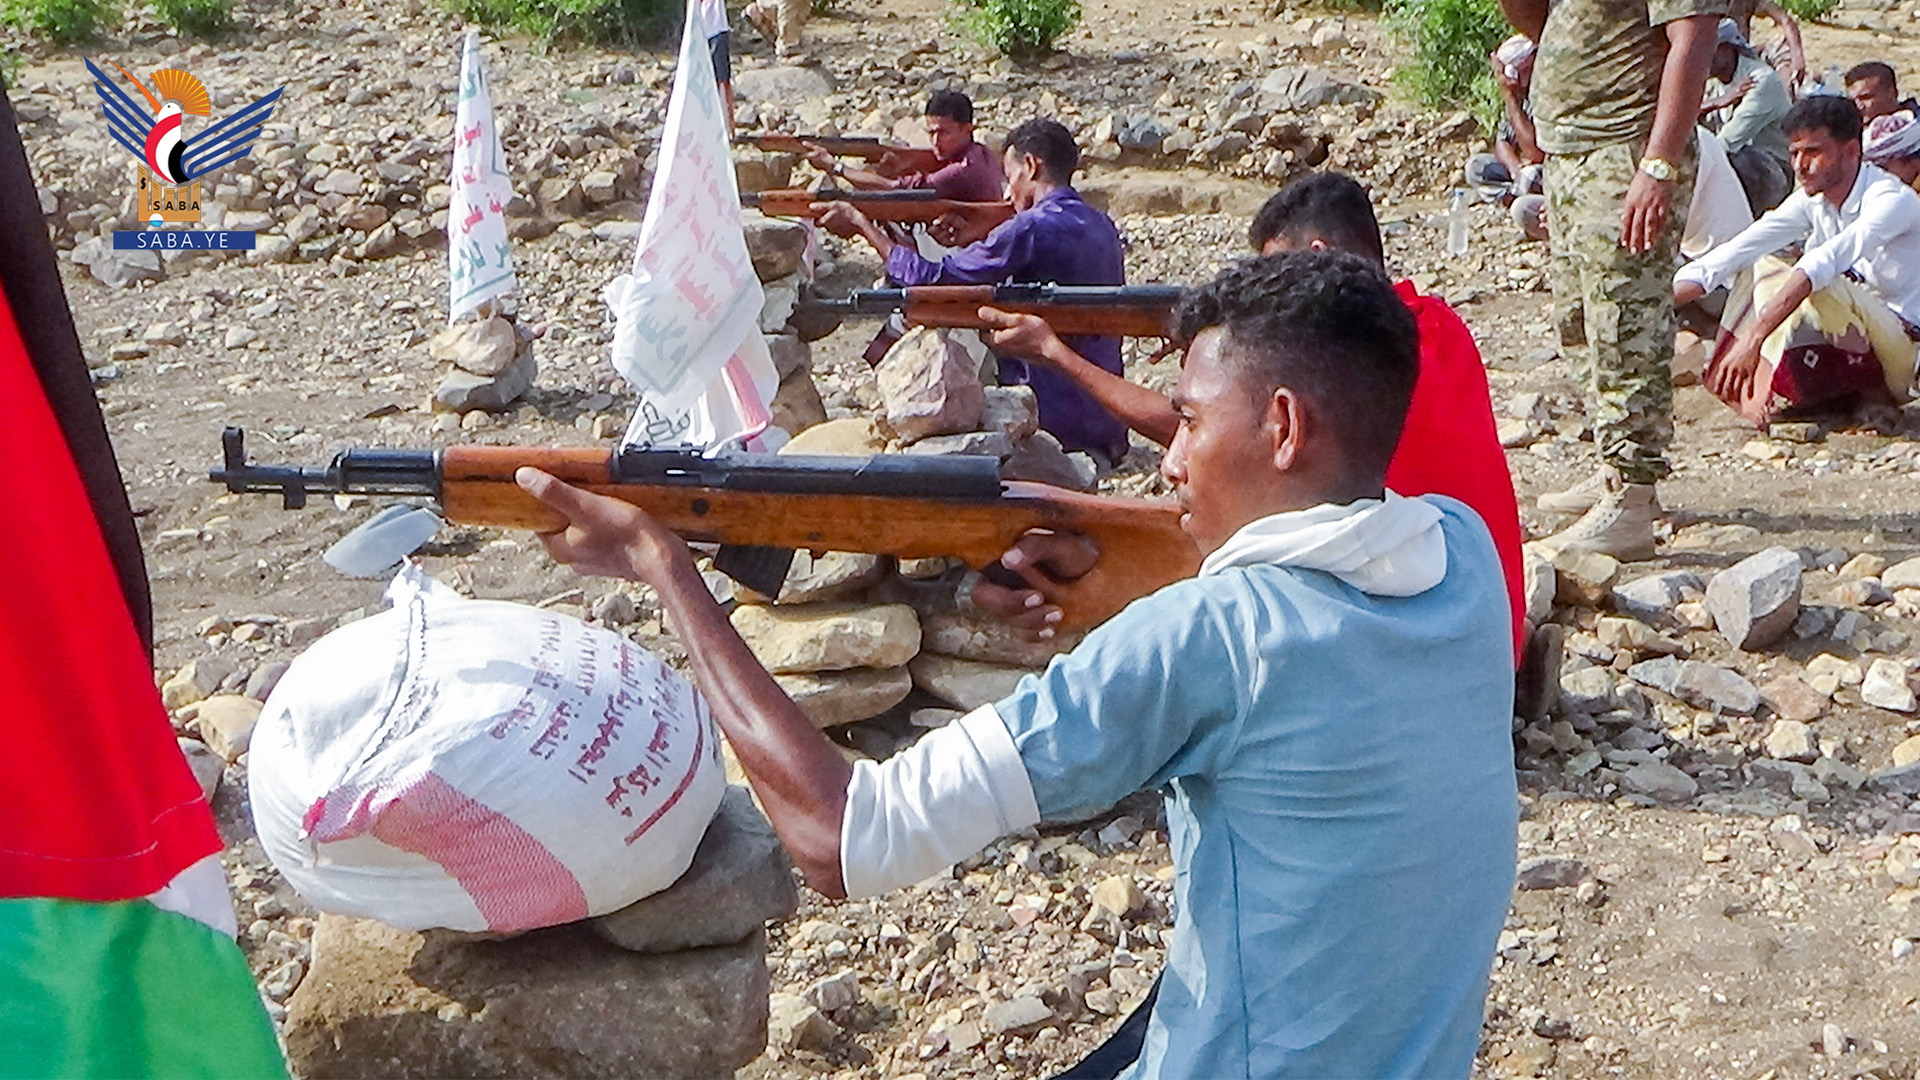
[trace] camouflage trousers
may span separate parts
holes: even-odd
[[[1676,321],[1671,292],[1678,244],[1692,192],[1696,159],[1691,143],[1677,169],[1669,220],[1663,235],[1651,250],[1634,255],[1621,245],[1623,203],[1645,147],[1643,142],[1615,144],[1586,153],[1548,155],[1546,186],[1551,237],[1554,313],[1563,354],[1571,358],[1588,395],[1589,417],[1603,464],[1616,469],[1628,483],[1651,483],[1667,474],[1666,450],[1672,438],[1672,395],[1671,364]]]

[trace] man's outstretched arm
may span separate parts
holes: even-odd
[[[656,590],[667,614],[687,649],[696,684],[705,696],[781,840],[813,889],[832,898],[846,895],[841,859],[841,830],[852,767],[765,670],[710,595],[685,543],[632,504],[577,489],[537,469],[522,468],[515,477],[520,486],[567,519],[566,529],[539,535],[551,556],[584,574],[621,577],[645,582]]]
[[[1142,435],[1165,447],[1171,442],[1179,420],[1170,400],[1163,394],[1131,382],[1096,365],[1067,346],[1040,316],[1006,312],[984,306],[977,314],[992,328],[991,344],[997,351],[1043,363],[1071,379],[1111,414]]]

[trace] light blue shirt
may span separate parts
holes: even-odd
[[[1142,1057],[1125,1076],[1183,1079],[1236,1077],[1468,1077],[1477,1048],[1489,970],[1513,883],[1517,805],[1510,730],[1512,695],[1511,624],[1501,569],[1485,526],[1463,504],[1439,498],[1449,564],[1441,584],[1409,598],[1372,597],[1324,572],[1267,565],[1237,567],[1172,586],[1134,604],[995,706],[1019,750],[1042,816],[1056,818],[1101,808],[1142,787],[1163,789],[1175,867],[1176,925]]]

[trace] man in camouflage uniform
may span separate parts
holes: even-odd
[[[1665,452],[1672,435],[1670,367],[1675,326],[1671,281],[1695,168],[1693,134],[1726,0],[1552,0],[1500,0],[1509,21],[1539,44],[1531,93],[1539,144],[1548,153],[1546,178],[1552,239],[1555,310],[1564,349],[1576,359],[1588,388],[1590,418],[1604,467],[1595,477],[1567,491],[1541,497],[1543,509],[1588,510],[1578,522],[1546,541],[1552,547],[1597,551],[1628,559],[1652,557],[1658,508],[1653,485],[1668,472]]]

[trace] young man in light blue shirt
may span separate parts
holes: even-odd
[[[1207,556],[1199,575],[1136,602],[998,703],[979,709],[884,763],[848,764],[766,675],[709,595],[684,544],[639,510],[524,469],[520,482],[572,523],[542,538],[555,557],[581,569],[651,582],[686,641],[694,675],[789,851],[815,888],[830,896],[867,895],[915,882],[1005,834],[1152,787],[1164,792],[1175,867],[1176,924],[1160,986],[1136,1038],[1100,1075],[1139,1077],[1467,1077],[1475,1055],[1491,958],[1512,885],[1516,807],[1510,743],[1511,647],[1500,565],[1484,524],[1458,501],[1395,496],[1382,486],[1418,370],[1415,324],[1379,268],[1352,256],[1312,252],[1272,256],[1230,268],[1182,307],[1189,349],[1175,399],[1180,424],[1161,468],[1180,496],[1183,527]]]

